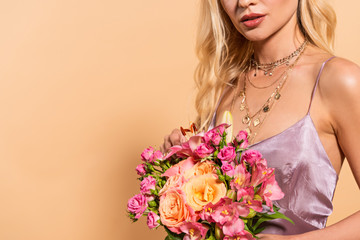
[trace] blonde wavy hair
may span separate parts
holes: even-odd
[[[195,81],[198,91],[195,103],[197,114],[196,124],[202,129],[207,129],[209,126],[221,93],[226,85],[231,83],[236,80],[238,76],[246,70],[248,63],[253,51],[252,43],[240,34],[234,26],[224,10],[219,0],[200,0],[200,13],[198,27],[196,46],[196,52],[199,62],[195,71]],[[305,38],[312,44],[330,53],[333,52],[335,34],[336,16],[334,11],[326,0],[299,0],[297,12],[297,21],[300,29]]]

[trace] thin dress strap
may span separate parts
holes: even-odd
[[[322,63],[322,65],[319,72],[317,76],[316,82],[313,89],[310,102],[307,115],[311,114],[310,113],[311,105],[312,105],[312,101],[316,91],[320,77],[321,77],[321,75],[326,63],[332,59],[336,57],[334,56],[331,57]]]

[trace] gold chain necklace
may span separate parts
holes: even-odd
[[[301,51],[296,59],[293,64],[289,65],[287,69],[281,74],[279,79],[276,82],[281,79],[280,83],[277,86],[269,97],[258,111],[251,115],[248,106],[246,99],[246,80],[248,79],[247,74],[249,73],[245,73],[245,77],[244,82],[243,89],[238,96],[237,92],[236,92],[231,105],[231,110],[232,110],[235,100],[237,96],[241,97],[241,101],[239,109],[241,111],[246,111],[245,115],[242,119],[242,123],[247,125],[248,127],[245,129],[248,133],[249,142],[251,143],[254,139],[256,137],[257,133],[265,120],[276,101],[280,99],[281,95],[280,93],[284,86],[289,75],[293,68],[297,63],[305,49],[305,46]]]
[[[302,44],[301,46],[288,56],[270,63],[258,63],[254,58],[254,56],[253,55],[250,61],[251,61],[251,66],[256,68],[255,69],[254,77],[258,76],[257,75],[258,70],[262,70],[264,73],[264,75],[267,75],[272,76],[274,71],[276,68],[285,64],[288,66],[290,65],[290,60],[295,57],[299,55],[304,49],[308,41],[306,39]]]
[[[250,79],[248,74],[246,74],[246,79],[250,84],[252,86],[255,88],[259,89],[263,89],[268,88],[272,86],[281,79],[286,72],[286,69],[276,80],[266,86],[256,86]]]

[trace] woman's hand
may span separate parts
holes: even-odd
[[[161,148],[161,150],[164,154],[165,153],[169,150],[169,148],[175,145],[178,145],[186,141],[186,138],[184,137],[179,129],[174,129],[171,133],[171,134],[164,137],[164,142]]]

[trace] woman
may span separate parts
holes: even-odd
[[[360,221],[360,211],[334,225],[325,228],[326,221],[332,210],[332,199],[340,169],[345,157],[348,161],[357,182],[360,188],[360,153],[357,149],[357,144],[360,140],[360,101],[358,97],[360,90],[360,68],[349,61],[332,55],[332,48],[334,38],[335,14],[325,0],[201,0],[202,4],[197,46],[197,51],[200,62],[196,72],[196,79],[199,90],[196,101],[198,116],[197,123],[203,130],[221,123],[221,116],[227,111],[231,111],[233,120],[233,133],[246,128],[249,134],[250,147],[259,150],[268,161],[269,165],[276,168],[276,178],[285,194],[285,198],[277,202],[287,216],[294,220],[295,226],[282,220],[276,220],[268,224],[266,230],[259,235],[260,239],[359,239],[360,230],[357,226]],[[179,131],[173,131],[171,135],[165,138],[164,149],[183,140]]]

